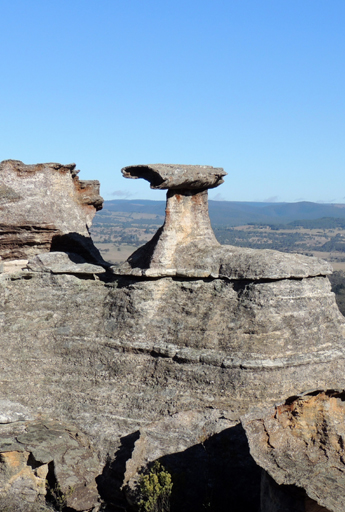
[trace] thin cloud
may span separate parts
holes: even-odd
[[[277,196],[272,196],[270,197],[265,199],[263,202],[273,203],[278,201],[279,197]]]
[[[220,193],[217,193],[212,199],[212,200],[217,201],[226,201],[225,197]]]
[[[131,197],[133,194],[126,190],[116,190],[111,193],[112,196],[126,199],[127,198]]]

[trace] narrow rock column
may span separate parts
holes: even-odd
[[[153,274],[160,269],[175,271],[177,267],[176,254],[176,249],[195,243],[202,242],[202,247],[219,246],[211,226],[208,211],[208,188],[213,188],[223,183],[223,178],[226,174],[223,169],[204,166],[187,166],[167,164],[155,164],[151,165],[131,166],[121,169],[124,177],[133,179],[142,178],[150,182],[151,188],[156,189],[167,189],[166,215],[164,224],[151,241],[132,255],[123,267],[123,272],[127,273],[131,269],[138,267]]]
[[[152,265],[162,266],[168,268],[174,266],[174,255],[177,247],[188,243],[202,241],[204,245],[219,245],[213,232],[210,221],[208,211],[208,194],[207,190],[200,191],[186,190],[168,190],[167,195],[166,216],[162,232],[151,261]]]

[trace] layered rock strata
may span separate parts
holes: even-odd
[[[150,182],[152,188],[168,188],[165,223],[149,243],[137,250],[122,266],[111,267],[115,275],[147,278],[116,291],[108,329],[114,324],[115,331],[126,329],[132,340],[146,339],[142,348],[150,340],[157,353],[190,363],[209,362],[218,367],[256,370],[293,367],[312,362],[324,362],[344,353],[344,322],[335,305],[327,277],[332,271],[327,262],[319,259],[267,250],[253,250],[219,245],[213,233],[208,216],[207,201],[207,188],[215,187],[223,182],[224,170],[210,167],[153,164],[155,165],[126,167],[122,171],[126,178],[144,178]],[[124,305],[129,303],[132,314],[138,319],[134,326],[130,318],[123,314]],[[160,278],[153,282],[150,278]]]
[[[270,251],[245,250],[220,246],[214,237],[207,214],[207,188],[218,185],[225,175],[224,170],[200,167],[154,165],[125,168],[124,175],[148,177],[153,187],[168,188],[167,215],[165,223],[151,242],[133,254],[124,265],[102,273],[76,256],[73,249],[36,255],[30,253],[30,263],[5,261],[6,271],[0,274],[0,397],[23,404],[33,421],[42,416],[63,422],[71,422],[93,442],[104,466],[103,483],[114,465],[122,466],[116,474],[118,491],[124,481],[125,465],[122,458],[129,459],[126,478],[130,484],[141,466],[165,454],[167,445],[176,446],[176,439],[181,438],[179,448],[185,452],[203,443],[203,434],[210,442],[220,434],[219,427],[229,431],[229,437],[222,437],[219,442],[234,447],[237,434],[231,434],[243,415],[255,407],[272,405],[283,397],[297,395],[309,389],[345,388],[345,322],[337,307],[327,276],[331,270],[327,263],[313,258]],[[200,496],[199,509],[189,501],[180,510],[198,511],[208,499]],[[257,506],[252,502],[242,509],[240,501],[233,511],[250,512]],[[101,494],[111,487],[105,483]],[[217,504],[218,512],[228,510]],[[214,482],[215,472],[208,479]]]
[[[39,253],[51,250],[78,248],[75,252],[80,252],[93,260],[100,260],[100,255],[92,243],[88,230],[96,211],[102,208],[103,200],[99,194],[99,181],[80,181],[77,175],[79,171],[75,169],[75,164],[64,165],[53,163],[30,165],[26,165],[19,161],[7,160],[0,163],[0,256],[4,259],[27,259]]]

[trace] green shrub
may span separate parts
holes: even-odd
[[[151,468],[148,474],[142,475],[140,478],[139,483],[141,498],[139,505],[139,512],[170,512],[170,498],[173,484],[170,473],[157,461],[156,461]]]

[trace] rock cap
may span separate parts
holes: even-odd
[[[142,178],[150,182],[150,188],[155,189],[176,189],[203,190],[216,187],[224,182],[223,177],[227,175],[223,168],[215,168],[211,166],[173,164],[172,164],[149,164],[145,165],[136,165],[124,167],[121,171],[124,177],[134,179]]]

